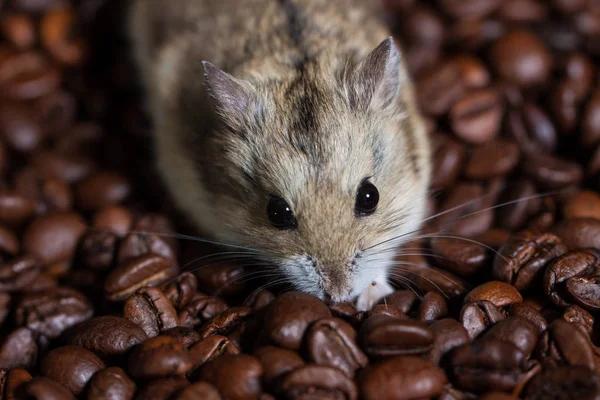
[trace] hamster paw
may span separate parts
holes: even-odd
[[[379,280],[373,282],[363,293],[358,296],[356,303],[356,308],[360,311],[368,311],[384,297],[394,292],[393,287],[385,280]]]

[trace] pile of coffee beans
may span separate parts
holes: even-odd
[[[151,127],[144,112],[121,23],[126,0],[0,0],[0,399],[159,399],[172,400],[197,399],[439,399],[443,400],[600,399],[600,245],[600,3],[596,0],[385,0],[386,16],[403,49],[434,148],[434,177],[428,223],[400,250],[391,278],[399,289],[368,311],[357,311],[352,303],[327,304],[310,295],[277,287],[261,288],[263,274],[226,253],[182,234],[194,234],[168,203],[150,162]]]

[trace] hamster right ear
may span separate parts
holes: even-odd
[[[218,68],[209,62],[203,60],[204,74],[206,87],[210,98],[216,108],[218,113],[225,117],[230,118],[246,113],[253,99],[253,88],[249,83],[239,80]]]

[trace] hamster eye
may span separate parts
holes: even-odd
[[[296,228],[297,224],[296,218],[294,216],[293,212],[287,202],[283,198],[279,197],[273,197],[269,202],[267,209],[268,218],[272,225],[277,228],[283,230]]]
[[[372,214],[376,209],[379,199],[379,193],[376,187],[370,182],[365,180],[361,185],[358,190],[356,198],[355,211],[355,216],[364,216]]]

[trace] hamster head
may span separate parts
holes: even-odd
[[[206,87],[217,121],[204,150],[208,161],[202,165],[204,191],[210,195],[206,207],[220,223],[209,228],[218,239],[253,249],[259,259],[274,265],[285,280],[297,289],[334,301],[348,301],[377,280],[385,279],[397,244],[418,228],[424,214],[429,173],[426,135],[412,102],[412,93],[399,50],[390,37],[362,61],[338,70],[325,59],[304,62],[293,77],[282,79],[267,79],[259,76],[242,80],[233,77],[204,61]]]

